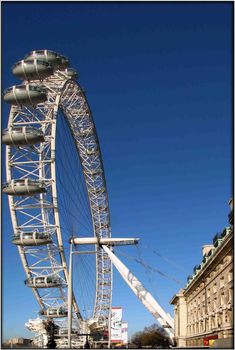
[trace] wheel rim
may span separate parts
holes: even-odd
[[[59,110],[61,110],[70,129],[80,160],[88,195],[92,219],[94,235],[99,238],[111,236],[108,201],[103,164],[95,126],[87,100],[79,84],[73,80],[63,71],[56,70],[53,75],[42,81],[33,81],[38,85],[43,86],[47,93],[47,101],[34,106],[25,106],[13,105],[10,111],[8,129],[18,126],[26,126],[35,127],[44,132],[45,141],[38,145],[18,146],[6,146],[7,158],[7,182],[10,183],[14,179],[37,179],[45,188],[46,192],[33,195],[15,196],[9,196],[9,204],[15,237],[20,232],[24,234],[33,230],[46,233],[53,237],[53,243],[45,246],[18,246],[18,250],[28,279],[33,276],[49,275],[53,274],[61,279],[61,286],[54,288],[32,288],[34,294],[42,309],[57,307],[67,307],[67,288],[68,276],[59,214],[56,175],[56,126]],[[96,293],[92,318],[107,327],[111,307],[112,285],[112,269],[110,260],[104,251],[98,247],[96,257]],[[74,296],[73,301],[74,316],[80,322],[83,318]]]

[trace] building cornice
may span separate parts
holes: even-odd
[[[178,293],[174,295],[170,301],[170,304],[176,304],[176,302],[177,302],[179,298],[184,297],[184,289],[181,289]]]
[[[215,252],[212,257],[208,260],[202,268],[196,275],[189,285],[184,287],[184,295],[186,296],[191,290],[193,288],[199,283],[201,283],[202,278],[211,268],[214,264],[218,257],[225,248],[230,244],[232,239],[233,239],[233,230],[230,231],[230,232],[224,239],[220,245],[215,251]]]

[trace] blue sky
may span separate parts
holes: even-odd
[[[109,198],[113,236],[138,236],[141,240],[139,253],[135,247],[119,248],[121,252],[138,257],[138,253],[148,264],[166,273],[168,279],[156,274],[150,276],[140,265],[122,256],[124,261],[154,295],[167,312],[174,313],[168,301],[184,284],[194,265],[201,261],[201,245],[211,242],[214,234],[228,225],[227,217],[229,210],[227,203],[232,193],[232,52],[232,3],[101,3],[8,3],[2,5],[2,87],[6,88],[17,83],[11,72],[11,66],[32,49],[51,49],[70,57],[72,67],[78,70],[80,84],[85,87],[98,132],[104,163]],[[2,294],[3,337],[30,336],[24,327],[24,323],[37,315],[38,307],[31,291],[24,286],[23,281],[25,277],[16,248],[9,243],[12,231],[6,197],[3,197]],[[124,320],[129,322],[129,332],[133,333],[154,322],[154,318],[149,314],[115,272],[114,277],[113,306],[123,306]],[[2,127],[6,127],[9,107],[3,105]],[[169,276],[182,280],[182,285],[177,285]],[[153,249],[172,262],[165,260],[154,254]]]

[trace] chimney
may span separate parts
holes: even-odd
[[[212,248],[214,248],[214,245],[203,245],[202,247],[202,251],[203,257],[209,253]]]

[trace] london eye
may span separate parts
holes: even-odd
[[[174,325],[172,319],[131,272],[113,253],[111,247],[117,245],[138,244],[138,238],[111,238],[110,214],[103,163],[96,128],[84,90],[77,81],[77,71],[69,66],[68,58],[50,50],[36,50],[29,53],[12,67],[13,74],[22,81],[20,85],[14,85],[4,91],[4,101],[10,104],[10,109],[7,128],[3,130],[2,141],[6,146],[6,180],[1,191],[8,196],[10,212],[13,229],[12,243],[17,247],[26,276],[25,285],[31,289],[40,307],[39,313],[42,319],[55,319],[62,336],[62,346],[71,346],[71,333],[81,336],[98,333],[108,334],[109,342],[111,338],[112,264],[116,267],[124,280],[140,301],[147,309],[168,332],[172,338]],[[72,259],[73,247],[79,256],[79,261],[75,272],[76,282],[73,288],[72,271]],[[64,335],[68,333],[68,343]],[[87,250],[88,245],[94,248]],[[70,263],[68,268],[68,253]]]
[[[12,243],[16,245],[26,274],[25,286],[31,288],[40,307],[40,314],[48,318],[64,319],[68,313],[67,297],[68,273],[66,258],[66,246],[69,237],[74,233],[78,236],[93,236],[98,239],[111,237],[110,216],[104,170],[98,138],[92,114],[84,91],[77,81],[77,71],[69,66],[69,59],[51,50],[36,50],[29,53],[12,67],[12,73],[23,82],[19,85],[14,85],[4,91],[4,101],[11,105],[7,128],[3,132],[2,141],[6,146],[6,181],[3,186],[3,193],[8,195],[13,232]],[[112,268],[110,259],[105,251],[97,244],[94,258],[94,280],[93,297],[89,296],[92,309],[88,315],[73,293],[73,319],[80,329],[82,324],[97,325],[103,329],[107,328],[110,315],[112,292]],[[76,233],[70,226],[73,219],[80,221],[76,226]],[[83,187],[83,191],[74,199],[79,186]],[[72,202],[73,207],[70,212],[68,201]],[[70,148],[65,146],[67,142],[71,142]],[[74,209],[80,206],[80,214]],[[70,141],[66,140],[66,133]]]

